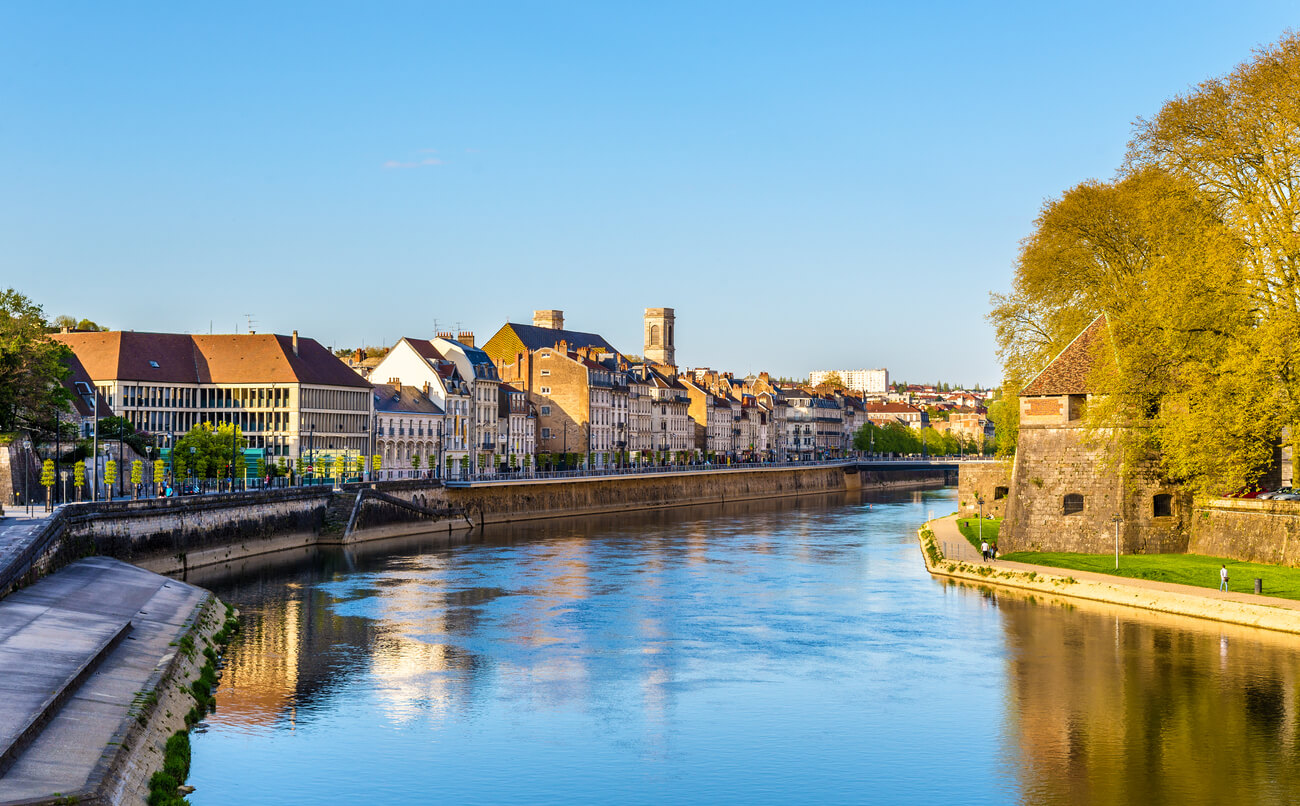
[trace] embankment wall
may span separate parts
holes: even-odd
[[[1247,561],[1300,566],[1300,502],[1273,501],[1246,499],[1222,499],[1199,505],[1194,512],[1188,552]]]

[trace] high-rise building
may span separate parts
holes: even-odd
[[[809,379],[810,385],[815,386],[824,383],[831,374],[836,374],[847,389],[870,394],[883,394],[888,391],[889,383],[888,370],[883,368],[877,369],[839,370],[819,370],[810,372]]]

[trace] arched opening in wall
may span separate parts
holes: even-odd
[[[649,346],[659,346],[660,342],[660,327],[656,324],[652,324],[650,328],[650,333]]]
[[[994,500],[1000,500],[1006,498],[1010,489],[1005,486],[997,486],[994,490]]]
[[[1084,498],[1082,494],[1074,493],[1064,495],[1063,502],[1063,515],[1069,515],[1082,512],[1084,508]]]
[[[1172,494],[1157,494],[1153,496],[1153,517],[1172,517]]]

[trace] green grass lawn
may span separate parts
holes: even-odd
[[[957,521],[958,528],[962,535],[978,550],[980,549],[980,520],[977,516],[973,518],[964,518]],[[998,518],[988,519],[983,520],[983,537],[991,544],[997,545],[998,536],[1002,519]]]
[[[1007,553],[1001,559],[1073,570],[1086,571],[1218,589],[1219,583],[1219,568],[1226,564],[1229,575],[1229,590],[1253,594],[1254,578],[1262,578],[1264,595],[1300,600],[1300,568],[1243,562],[1223,558],[1199,555],[1121,555],[1119,571],[1114,568],[1114,555],[1038,552]]]

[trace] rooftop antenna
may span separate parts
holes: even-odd
[[[435,318],[433,321],[433,330],[436,335],[440,330],[440,326],[439,319]]]
[[[246,313],[242,315],[246,318],[248,326],[248,333],[254,333],[254,327],[255,321],[251,313]]]

